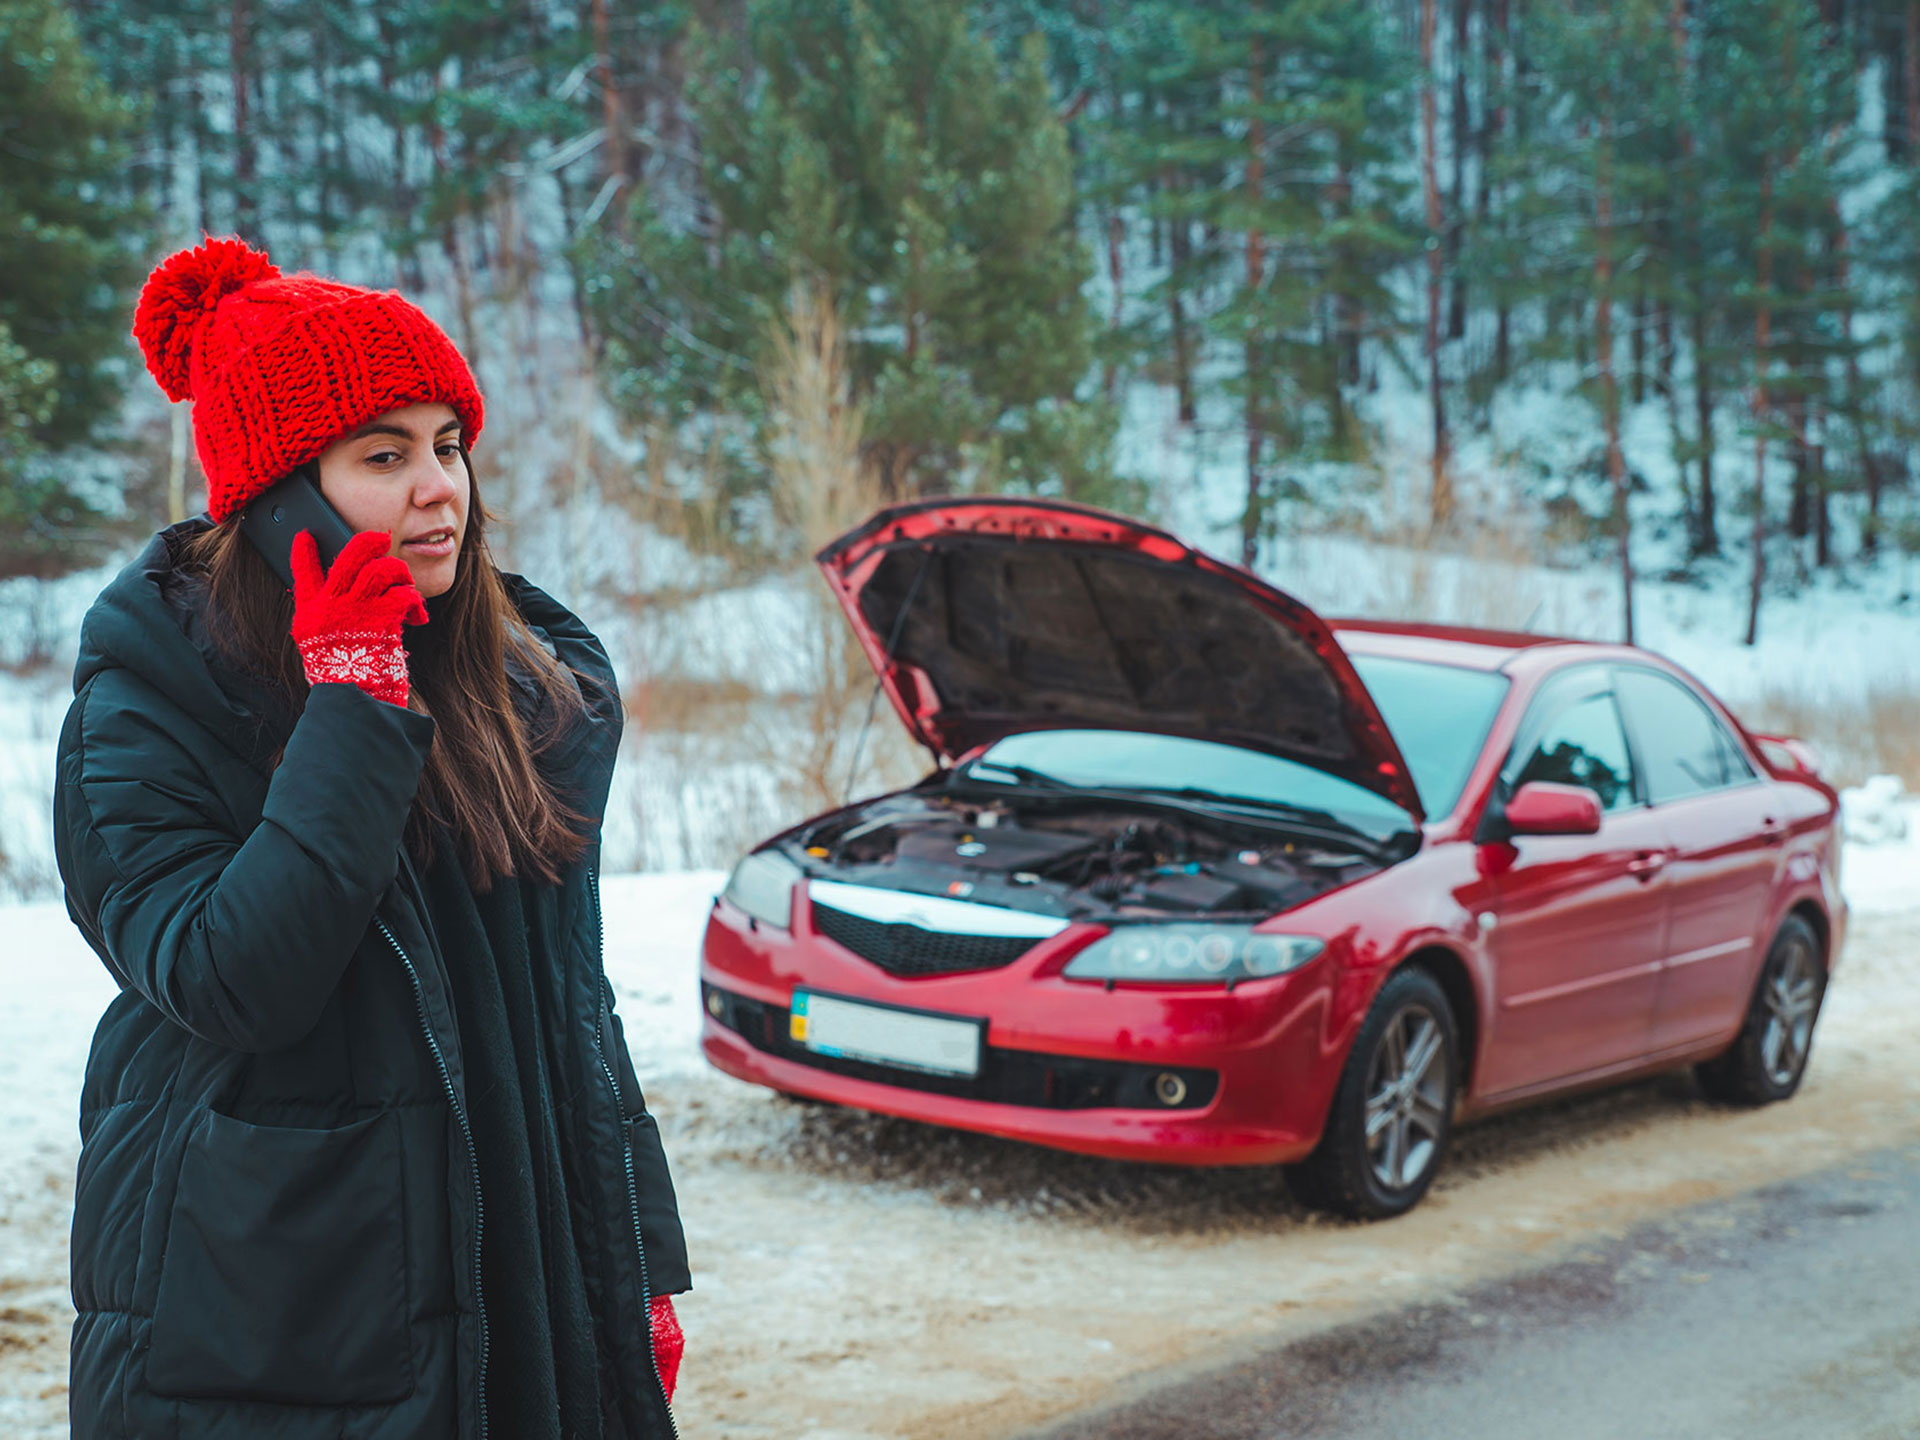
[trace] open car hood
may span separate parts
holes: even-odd
[[[1423,818],[1419,799],[1400,753],[1371,697],[1324,622],[1305,605],[1247,572],[1193,549],[1164,531],[1092,507],[1035,499],[978,496],[892,506],[822,549],[816,558],[902,719],[915,737],[944,762],[1012,733],[1055,728],[1127,729],[1211,740],[1274,754],[1349,779]]]

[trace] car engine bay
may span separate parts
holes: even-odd
[[[1391,860],[1280,820],[1208,814],[1197,804],[1045,793],[988,798],[924,787],[891,795],[821,817],[784,838],[786,854],[810,877],[998,906],[1075,920],[1217,918],[1249,919],[1275,914],[1385,867]]]

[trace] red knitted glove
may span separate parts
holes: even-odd
[[[669,1401],[673,1397],[685,1344],[684,1335],[669,1297],[662,1295],[653,1298],[650,1311],[652,1342],[655,1362],[664,1391]]]
[[[408,702],[409,680],[401,626],[426,622],[428,614],[404,560],[388,555],[390,535],[384,532],[360,532],[349,541],[323,577],[317,545],[310,532],[302,531],[294,540],[291,553],[295,606],[291,630],[310,685],[333,682],[355,684],[375,698],[404,707]]]

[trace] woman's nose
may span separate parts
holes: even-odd
[[[421,508],[429,508],[452,500],[457,493],[457,485],[454,477],[435,460],[422,467],[415,477],[413,485],[413,504]]]

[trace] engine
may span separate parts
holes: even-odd
[[[975,901],[1077,919],[1196,916],[1249,918],[1277,913],[1380,868],[1382,862],[1302,833],[1143,802],[1135,804],[1068,796],[979,801],[943,793],[906,792],[826,817],[791,838],[808,872],[821,878]]]

